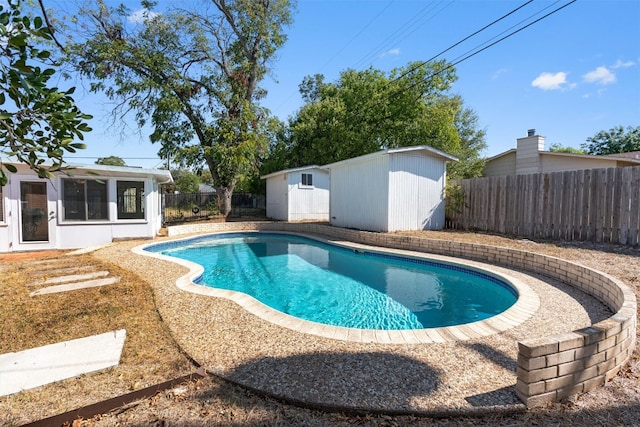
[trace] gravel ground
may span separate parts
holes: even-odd
[[[230,301],[191,294],[178,290],[173,282],[187,270],[175,264],[133,255],[129,249],[141,242],[116,243],[92,255],[140,274],[152,286],[158,310],[175,340],[188,355],[215,375],[180,386],[88,420],[79,420],[73,425],[102,426],[206,426],[210,425],[249,426],[353,426],[431,425],[448,426],[491,425],[640,426],[640,360],[637,350],[629,365],[604,387],[543,408],[525,410],[514,397],[516,341],[523,337],[571,330],[608,316],[608,311],[592,299],[570,288],[518,272],[512,273],[537,291],[543,303],[536,315],[517,327],[491,337],[458,343],[419,345],[356,344],[316,337],[266,323]],[[561,257],[614,275],[629,285],[640,295],[640,249],[608,245],[539,243],[482,234],[449,232],[419,232],[422,237],[463,241],[515,248]],[[383,409],[399,412],[414,411],[422,415],[379,414],[370,410]],[[76,397],[78,405],[94,394],[88,388],[85,395]],[[336,410],[335,405],[345,405],[362,413]],[[311,409],[302,402],[313,402]]]
[[[599,302],[583,293],[562,284],[519,272],[492,267],[500,272],[514,276],[534,289],[541,298],[540,308],[532,318],[520,325],[502,333],[475,340],[447,343],[400,345],[349,342],[318,337],[268,323],[228,300],[193,294],[179,290],[174,284],[176,279],[185,273],[185,268],[169,262],[132,254],[129,250],[140,242],[125,242],[98,251],[95,255],[147,276],[154,288],[158,310],[181,348],[208,371],[233,382],[277,398],[323,408],[342,408],[354,410],[435,415],[518,410],[523,409],[514,393],[517,341],[527,338],[565,332],[580,328],[608,317],[611,313]]]

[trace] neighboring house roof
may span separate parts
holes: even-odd
[[[201,193],[216,193],[216,189],[212,186],[208,184],[202,183],[200,183],[199,186],[198,191]]]
[[[631,165],[637,164],[640,165],[640,159],[628,158],[623,156],[615,155],[609,155],[603,156],[584,154],[579,154],[558,152],[542,151],[541,150],[540,155],[547,156],[553,156],[569,158],[582,159],[589,159],[591,160],[604,158],[621,161],[625,163],[629,163]]]
[[[486,159],[487,162],[492,161],[507,155],[512,153],[516,155],[517,151],[515,148],[513,148],[506,151],[493,156]]]
[[[422,145],[418,146],[413,146],[396,148],[383,150],[357,157],[336,162],[323,166],[329,169],[336,166],[371,158],[392,154],[411,152],[425,152],[433,157],[439,158],[445,161],[458,161],[458,158],[442,151],[426,145]]]
[[[261,179],[265,179],[289,173],[298,172],[303,172],[309,170],[316,169],[322,172],[328,172],[325,168],[317,165],[309,165],[311,166],[306,166],[294,168],[287,169],[278,171],[265,175],[261,176]]]
[[[632,151],[634,152],[617,153],[615,154],[603,155],[603,157],[608,157],[621,158],[639,160],[640,162],[640,151]]]

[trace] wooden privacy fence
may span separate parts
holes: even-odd
[[[463,203],[459,204],[457,211],[448,215],[448,228],[487,231],[536,238],[551,238],[638,245],[640,241],[640,166],[634,167],[583,170],[481,178],[452,181],[452,185],[458,185]],[[453,206],[449,206],[448,212],[456,211]]]

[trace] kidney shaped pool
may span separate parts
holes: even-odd
[[[328,325],[352,328],[395,330],[430,328],[463,324],[482,320],[503,312],[515,303],[518,297],[517,291],[506,281],[485,272],[452,263],[351,249],[293,235],[270,233],[247,232],[217,234],[147,246],[144,250],[187,260],[201,265],[205,271],[195,282],[200,285],[246,293],[274,309],[299,318]]]

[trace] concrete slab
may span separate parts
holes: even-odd
[[[104,286],[116,283],[120,281],[120,277],[111,277],[109,278],[97,279],[66,284],[51,286],[47,287],[31,292],[30,295],[31,297],[39,295],[56,293],[69,291],[92,287]]]
[[[91,336],[49,345],[14,353],[0,354],[0,396],[8,395],[54,382],[118,365],[126,335],[126,330],[122,329],[98,335]]]
[[[108,276],[110,271],[99,271],[90,273],[60,276],[50,278],[43,281],[42,284],[49,284],[60,283],[81,281],[85,281],[91,279]]]

